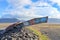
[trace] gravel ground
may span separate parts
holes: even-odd
[[[39,39],[38,35],[34,34],[33,31],[31,31],[25,28],[24,28],[20,30],[15,29],[4,34],[2,38],[1,36],[1,40],[39,40]]]
[[[44,27],[40,28],[40,31],[44,34],[48,36],[51,40],[60,40],[60,28],[53,28],[47,27]]]

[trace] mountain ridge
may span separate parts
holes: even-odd
[[[0,18],[0,23],[12,23],[19,22],[23,22],[25,20],[19,20],[15,18]],[[60,24],[60,19],[52,18],[48,18],[48,22],[46,23],[52,23],[55,24],[53,23]]]
[[[55,24],[60,24],[60,19],[54,18],[48,18],[48,23]]]
[[[19,20],[15,18],[0,18],[0,23],[12,23],[20,21]]]

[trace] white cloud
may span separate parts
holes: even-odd
[[[18,1],[14,0],[7,0],[9,3],[10,4],[7,8],[3,13],[5,16],[6,13],[10,13],[9,14],[13,15],[13,17],[18,16],[18,19],[25,19],[29,19],[37,17],[41,17],[44,15],[37,15],[40,14],[46,14],[44,16],[48,16],[52,18],[59,18],[60,17],[60,13],[57,9],[52,7],[52,6],[45,2],[38,2],[34,4],[33,2],[32,4],[30,0],[16,0]],[[27,4],[31,6],[31,8],[30,9],[26,9],[22,7],[25,5]],[[9,9],[10,6],[14,7],[11,9]],[[39,8],[36,6],[41,6]],[[47,7],[42,7],[42,6],[46,6]],[[54,0],[54,2],[55,2],[55,1]],[[58,2],[57,1],[57,3],[58,3]],[[19,18],[19,17],[20,17],[21,18]]]
[[[60,0],[49,0],[55,3],[59,3],[57,4],[60,5]]]
[[[51,12],[51,16],[49,17],[53,18],[57,18],[60,19],[60,12],[55,9],[57,8],[53,8],[53,10]]]

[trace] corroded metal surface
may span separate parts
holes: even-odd
[[[3,40],[39,40],[38,34],[37,36],[34,32],[33,34],[33,31],[30,30],[23,27],[25,27],[31,25],[42,23],[46,23],[48,18],[49,17],[43,17],[41,18],[37,18],[33,19],[20,23],[16,23],[9,26],[3,31],[0,33],[1,34],[3,35],[0,35],[0,39]]]

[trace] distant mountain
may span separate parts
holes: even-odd
[[[24,20],[19,20],[15,18],[0,18],[0,23],[9,23],[20,22],[24,22]],[[55,24],[60,24],[60,19],[52,18],[48,18],[48,23],[55,23],[53,24],[57,23]]]
[[[48,23],[59,24],[60,24],[60,19],[53,18],[49,18],[48,21]]]
[[[0,18],[0,23],[10,23],[19,22],[21,21],[15,18]]]

